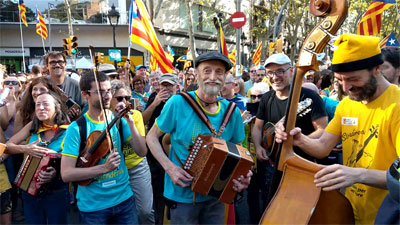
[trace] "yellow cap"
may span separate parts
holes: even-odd
[[[342,34],[339,38],[334,44],[339,48],[333,53],[332,64],[332,70],[335,72],[349,72],[359,70],[367,69],[381,64],[384,62],[379,45],[379,38],[370,36],[364,36],[352,34]]]

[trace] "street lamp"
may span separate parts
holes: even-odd
[[[120,15],[119,13],[115,8],[114,4],[113,4],[110,11],[109,11],[107,16],[109,20],[110,24],[113,28],[113,44],[114,50],[116,47],[115,28],[117,25],[118,27],[118,22]],[[114,63],[115,68],[117,68],[117,63],[115,60]]]

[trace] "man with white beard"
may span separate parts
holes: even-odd
[[[147,136],[147,143],[153,155],[160,163],[165,170],[164,196],[169,200],[167,204],[169,206],[171,218],[171,224],[223,224],[224,220],[224,204],[213,197],[196,194],[194,199],[194,195],[190,187],[193,177],[186,172],[180,165],[184,163],[189,153],[188,149],[192,145],[199,134],[206,135],[212,135],[206,124],[200,119],[186,100],[180,95],[175,95],[169,99]],[[227,57],[217,52],[208,52],[198,57],[195,64],[198,77],[198,81],[199,87],[197,91],[187,92],[199,105],[205,113],[211,124],[218,133],[222,121],[229,104],[229,102],[217,96],[220,92],[224,84],[227,73],[232,65]],[[239,143],[245,138],[244,128],[239,109],[236,108],[231,118],[219,138],[235,143]],[[164,133],[170,133],[171,139],[171,147],[168,158],[163,151],[158,138]],[[247,187],[250,181],[251,174],[250,170],[246,177],[241,176],[240,179],[234,180],[233,189],[239,192]]]

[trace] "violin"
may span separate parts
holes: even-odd
[[[122,109],[114,119],[109,123],[107,119],[107,114],[105,110],[103,101],[101,93],[96,94],[98,95],[102,113],[105,119],[106,127],[103,131],[93,131],[87,139],[85,148],[80,152],[77,161],[76,167],[91,167],[97,165],[100,159],[103,159],[107,157],[108,153],[111,153],[114,148],[112,138],[110,134],[110,130],[115,123],[119,120],[127,113],[131,110],[132,104],[127,104],[126,108]],[[97,78],[97,73],[99,65],[99,56],[96,56],[94,59],[96,70],[92,70],[94,74],[95,82],[98,92],[100,91],[100,83]],[[79,181],[78,184],[82,186],[89,185],[94,179],[89,179],[87,180]],[[93,59],[94,47],[89,45],[89,52],[92,59]]]
[[[107,126],[106,130],[100,131],[95,131],[91,132],[87,139],[85,148],[81,151],[77,160],[77,167],[83,167],[81,168],[91,167],[97,165],[100,159],[105,159],[111,151],[112,140],[108,134],[107,136],[107,130],[109,131],[114,124],[124,116],[131,110],[132,106],[131,104],[127,104],[127,106],[119,112]],[[78,184],[82,186],[89,185],[94,179],[89,179],[87,180],[79,181]]]
[[[320,170],[321,166],[302,158],[294,153],[293,148],[293,137],[288,135],[288,139],[281,144],[277,168],[278,172],[282,170],[283,174],[278,188],[266,209],[260,221],[260,224],[354,224],[354,216],[351,204],[339,191],[323,191],[314,184],[314,175]],[[335,39],[335,34],[347,16],[348,4],[346,0],[310,0],[310,11],[313,15],[325,18],[313,29],[304,42],[300,52],[298,61],[296,65],[297,69],[291,86],[286,113],[285,126],[286,132],[291,130],[295,127],[297,109],[300,95],[303,78],[307,71],[317,69],[317,55],[319,55],[327,44]]]

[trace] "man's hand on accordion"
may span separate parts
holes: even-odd
[[[183,169],[173,164],[174,165],[171,165],[170,169],[166,170],[167,174],[168,173],[172,180],[175,185],[178,185],[182,187],[186,187],[190,185],[191,184],[187,182],[191,182],[193,179],[193,177]]]
[[[240,192],[245,189],[247,188],[250,183],[251,176],[253,175],[252,171],[250,169],[246,176],[244,178],[242,174],[238,179],[233,179],[233,183],[234,183],[233,189],[238,192]]]
[[[49,183],[56,175],[56,170],[52,167],[48,166],[46,171],[42,170],[43,171],[40,171],[38,178],[38,184],[42,184]]]

